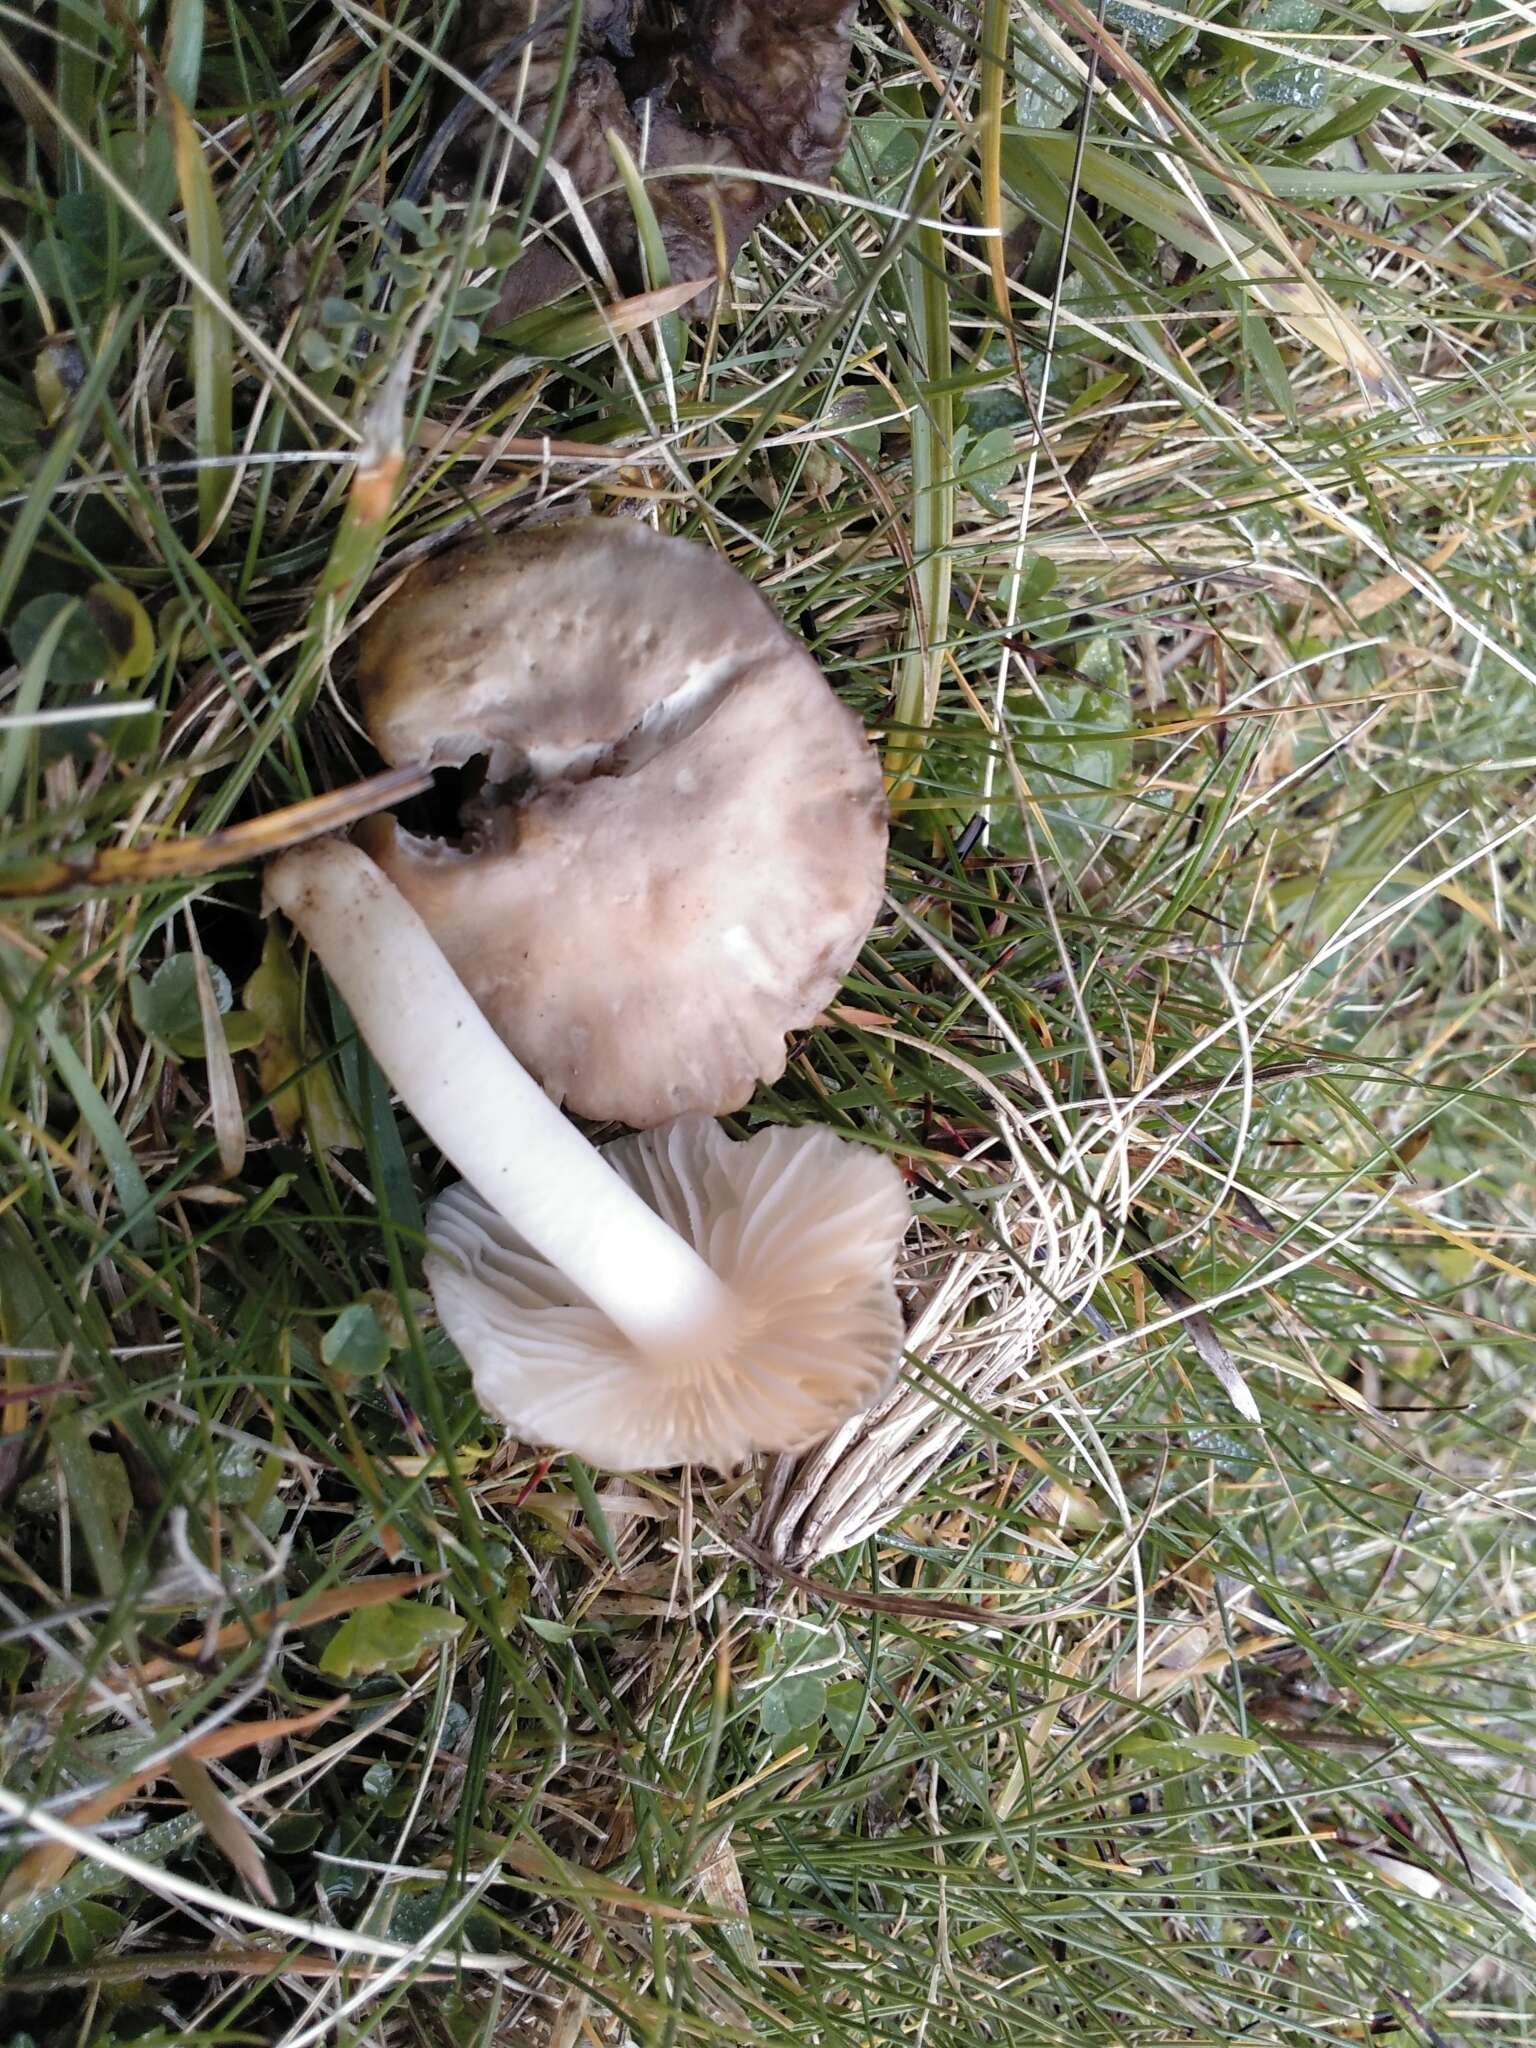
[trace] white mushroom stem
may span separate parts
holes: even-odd
[[[267,903],[283,911],[308,940],[343,997],[373,1055],[422,1128],[493,1209],[641,1350],[656,1356],[707,1352],[735,1332],[742,1316],[733,1294],[696,1252],[613,1170],[527,1074],[492,1028],[409,902],[363,852],[342,840],[325,840],[288,852],[268,866]]]

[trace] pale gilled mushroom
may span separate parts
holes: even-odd
[[[715,552],[626,521],[582,519],[456,550],[423,566],[368,627],[361,650],[358,684],[369,729],[385,760],[454,768],[484,760],[486,785],[464,809],[462,841],[420,838],[381,818],[359,837],[415,907],[501,1036],[554,1099],[586,1117],[646,1127],[684,1113],[729,1113],[784,1070],[786,1035],[809,1026],[833,995],[878,913],[888,821],[878,762],[859,722],[752,586]]]
[[[735,1143],[710,1119],[692,1116],[599,1150],[589,1144],[506,1049],[410,904],[360,849],[335,839],[289,851],[267,869],[267,898],[310,940],[379,1063],[427,1134],[468,1179],[431,1206],[426,1271],[440,1317],[469,1364],[481,1402],[526,1438],[620,1470],[694,1462],[728,1469],[756,1451],[802,1449],[875,1400],[893,1381],[904,1329],[892,1275],[909,1208],[901,1176],[891,1161],[818,1128],[770,1129]]]

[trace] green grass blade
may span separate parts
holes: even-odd
[[[123,1213],[123,1227],[130,1243],[142,1253],[153,1249],[158,1234],[153,1202],[147,1184],[126,1138],[82,1060],[46,1006],[40,1006],[35,1014],[38,1031],[45,1041],[64,1086],[68,1088],[85,1123],[99,1147],[113,1181]]]
[[[187,257],[207,287],[194,298],[191,308],[191,370],[195,407],[195,448],[203,467],[198,476],[199,544],[209,542],[222,516],[232,481],[226,462],[233,450],[233,350],[230,324],[226,310],[229,290],[222,223],[211,175],[192,116],[176,95],[167,93],[166,114],[171,126],[177,182],[184,211]]]

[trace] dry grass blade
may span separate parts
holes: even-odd
[[[244,1821],[219,1788],[201,1761],[189,1752],[170,1758],[164,1768],[186,1805],[246,1887],[249,1893],[269,1907],[277,1904],[277,1896],[261,1854]]]
[[[260,1612],[250,1619],[225,1624],[208,1643],[200,1636],[188,1644],[184,1656],[163,1656],[146,1660],[137,1676],[143,1684],[157,1684],[168,1678],[192,1679],[198,1674],[197,1657],[206,1654],[226,1654],[265,1637],[279,1622],[291,1629],[304,1629],[402,1598],[442,1582],[445,1572],[418,1574],[380,1575],[302,1595]],[[72,1684],[37,1691],[27,1696],[28,1707],[41,1710],[55,1706],[77,1692]]]
[[[187,925],[203,1039],[210,1105],[221,1174],[228,1180],[239,1174],[245,1162],[248,1136],[232,1057],[222,1025],[215,993],[194,918],[188,911]]]
[[[253,1746],[305,1733],[324,1724],[350,1702],[345,1695],[305,1714],[267,1721],[229,1723],[202,1736],[190,1735],[177,1758],[157,1761],[149,1770],[132,1774],[72,1808],[65,1817],[76,1830],[97,1826],[164,1773],[174,1773],[176,1762],[225,1759]],[[9,1907],[59,1883],[74,1860],[76,1850],[62,1843],[46,1840],[27,1852],[0,1886],[0,1905]],[[227,1814],[229,1826],[218,1824],[218,1832],[228,1840],[231,1830],[238,1832],[246,1850],[241,1860],[248,1865],[251,1846],[239,1821],[208,1782],[222,1814]],[[209,1802],[202,1795],[207,1774],[199,1774],[199,1781],[190,1785],[200,1816],[207,1823]],[[190,1787],[177,1778],[185,1797]]]
[[[188,835],[138,847],[108,847],[80,857],[48,856],[0,869],[0,895],[15,898],[47,895],[70,889],[134,886],[151,882],[190,879],[244,863],[265,860],[285,848],[336,831],[431,787],[431,771],[409,765],[381,772],[347,788],[331,791],[206,835]]]
[[[930,726],[934,720],[946,657],[956,495],[951,347],[944,239],[938,227],[923,224],[916,229],[913,252],[903,263],[912,310],[913,354],[907,371],[912,441],[912,477],[909,513],[914,580],[922,602],[909,621],[909,641],[897,668],[892,717],[896,729],[886,744],[886,780],[893,813],[898,813],[914,794]],[[921,214],[940,203],[941,186],[937,176],[925,179],[914,194],[913,205]]]

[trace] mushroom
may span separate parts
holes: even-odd
[[[784,196],[780,180],[822,183],[832,174],[847,139],[846,83],[856,11],[854,0],[685,0],[668,28],[650,8],[642,25],[635,0],[584,0],[573,66],[565,8],[535,11],[526,0],[471,0],[457,62],[482,88],[475,101],[460,101],[439,137],[470,165],[487,147],[504,152],[508,133],[490,107],[504,108],[527,136],[544,138],[550,155],[533,166],[515,152],[506,169],[513,191],[537,168],[536,211],[564,226],[559,240],[534,241],[511,267],[488,325],[495,329],[580,283],[585,240],[564,217],[572,194],[582,201],[586,234],[594,237],[627,290],[641,290],[647,279],[635,214],[614,169],[613,135],[648,172],[647,188],[672,278],[705,280],[727,266]]]
[[[550,1095],[582,1116],[643,1128],[686,1113],[727,1114],[784,1071],[786,1034],[808,1027],[834,995],[880,907],[888,821],[878,761],[860,722],[750,584],[714,551],[626,521],[581,519],[455,550],[419,568],[364,633],[357,678],[368,727],[385,760],[449,768],[484,761],[485,784],[463,811],[459,842],[416,836],[388,817],[369,821],[361,841],[421,915],[497,1031]]]
[[[696,1462],[727,1469],[757,1451],[801,1449],[874,1401],[893,1381],[903,1341],[893,1262],[909,1216],[903,1180],[891,1161],[820,1128],[770,1128],[735,1143],[710,1119],[693,1116],[598,1150],[568,1121],[502,1043],[408,901],[359,847],[329,839],[282,854],[267,870],[267,898],[309,939],[382,1068],[429,1137],[467,1177],[430,1207],[426,1273],[441,1320],[469,1363],[480,1401],[527,1440],[571,1451],[595,1465],[628,1469]]]

